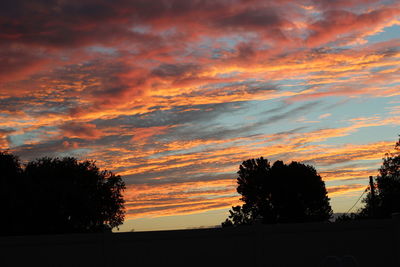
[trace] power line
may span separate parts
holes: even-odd
[[[356,202],[354,204],[346,213],[347,214],[350,212],[361,199],[366,192],[368,191],[368,186],[363,192]]]

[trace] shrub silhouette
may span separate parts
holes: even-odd
[[[242,195],[241,200],[245,203],[241,206],[233,207],[227,220],[221,224],[225,226],[251,224],[256,222],[267,223],[286,223],[320,221],[327,221],[332,216],[332,212],[324,182],[321,179],[314,167],[297,162],[293,162],[287,165],[280,161],[276,161],[271,167],[268,160],[261,157],[257,159],[250,159],[242,163],[239,168],[237,182],[238,183],[237,192]]]
[[[22,169],[17,157],[3,152],[0,158],[1,173],[6,173],[1,179],[2,192],[17,190],[19,195],[5,196],[8,208],[5,213],[5,217],[16,216],[17,220],[9,219],[2,229],[2,234],[49,234],[110,231],[124,221],[124,212],[122,192],[126,187],[120,176],[116,175],[109,171],[100,171],[93,161],[79,161],[75,158],[70,157],[60,158],[43,158],[30,162]],[[12,202],[18,202],[17,209],[10,211]],[[14,168],[16,171],[5,172]]]

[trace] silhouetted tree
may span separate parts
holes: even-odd
[[[21,211],[24,205],[20,196],[25,194],[22,184],[22,176],[23,172],[19,158],[7,152],[0,152],[0,214],[1,212],[0,221],[0,234],[11,233],[17,232],[22,227],[19,224],[24,217],[24,215]]]
[[[236,206],[232,207],[232,210],[229,210],[230,215],[229,216],[222,224],[223,227],[231,226],[236,225],[248,225],[253,223],[254,221],[252,214],[252,207],[249,205],[245,204],[242,206]]]
[[[91,161],[79,161],[75,158],[69,157],[61,158],[42,158],[28,163],[25,168],[21,167],[16,157],[5,153],[0,166],[9,166],[3,169],[12,169],[12,164],[16,165],[17,175],[13,176],[9,175],[9,179],[15,181],[2,185],[2,191],[14,190],[24,192],[16,197],[5,196],[11,202],[18,201],[23,204],[17,212],[24,217],[22,221],[9,221],[5,234],[10,227],[14,229],[10,234],[43,234],[108,231],[124,222],[124,212],[122,192],[126,187],[120,176],[116,175],[109,171],[102,171]],[[3,212],[6,216],[16,213]],[[13,184],[18,184],[19,188],[12,187]],[[15,160],[6,162],[10,157]],[[12,226],[15,222],[19,229]]]
[[[261,157],[257,159],[250,159],[242,163],[239,168],[237,182],[238,183],[237,192],[242,195],[241,200],[245,203],[241,206],[233,207],[227,220],[221,225],[225,226],[251,224],[256,222],[267,223],[281,223],[298,222],[327,221],[332,215],[332,211],[324,182],[312,166],[294,162],[287,165],[280,161],[276,161],[271,167],[268,160]]]
[[[365,203],[365,207],[361,209],[360,214],[363,217],[390,217],[392,213],[400,212],[400,138],[395,145],[395,151],[392,153],[386,153],[382,165],[379,170],[379,174],[376,179],[375,199],[373,199],[370,190],[363,202]]]

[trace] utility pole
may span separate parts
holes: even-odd
[[[371,217],[374,218],[376,214],[376,201],[375,190],[374,186],[373,177],[371,176],[369,176],[369,181],[371,192],[371,209],[372,209],[371,213]]]

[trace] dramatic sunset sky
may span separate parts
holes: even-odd
[[[243,160],[262,156],[270,160],[297,161],[314,165],[324,180],[335,212],[348,211],[366,187],[369,175],[376,175],[384,153],[392,149],[400,131],[400,0],[189,0],[3,0],[0,4],[0,150],[8,149],[25,161],[44,156],[73,156],[97,161],[97,165],[121,175],[127,184],[125,195],[127,216],[121,231],[185,228],[218,225],[226,218],[230,207],[240,203],[236,188],[236,171]]]

